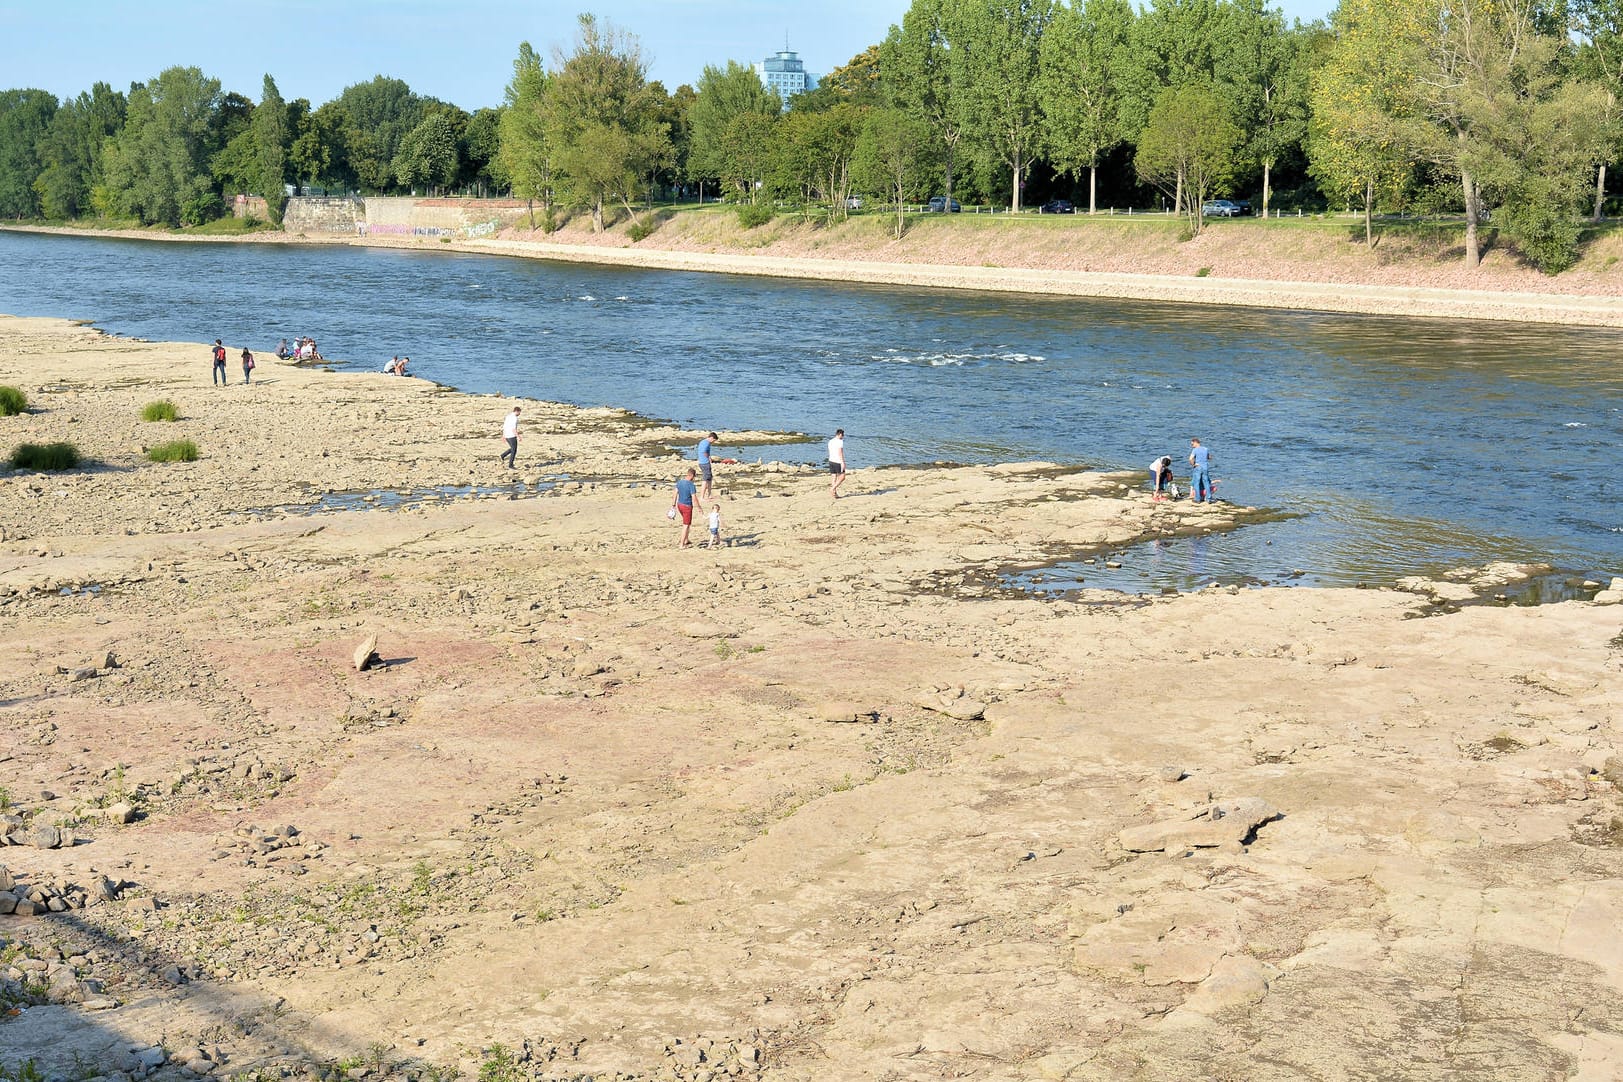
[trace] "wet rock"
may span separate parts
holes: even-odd
[[[1612,577],[1608,588],[1596,594],[1592,601],[1596,604],[1609,605],[1623,603],[1623,577]]]

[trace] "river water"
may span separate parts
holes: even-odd
[[[1293,517],[1187,547],[1162,545],[1140,568],[1143,587],[1251,580],[1353,584],[1505,558],[1594,575],[1623,573],[1623,332],[1591,329],[1269,311],[824,283],[565,264],[453,253],[322,246],[169,243],[0,233],[0,313],[85,318],[109,333],[152,339],[241,343],[267,351],[278,338],[310,333],[327,356],[370,370],[397,352],[411,355],[413,373],[466,390],[626,408],[695,428],[791,430],[823,438],[843,426],[852,465],[1030,460],[1141,471],[1163,452],[1182,462],[1192,435],[1210,445],[1221,498],[1285,511]],[[751,456],[820,459],[820,445],[747,452]],[[207,381],[207,354],[175,358]]]

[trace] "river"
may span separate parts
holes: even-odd
[[[853,466],[947,461],[971,464],[1028,459],[1142,472],[1162,452],[1182,462],[1192,435],[1210,446],[1221,498],[1286,511],[1292,517],[1156,556],[1142,575],[1145,588],[1213,580],[1353,584],[1499,559],[1542,563],[1588,575],[1623,574],[1623,366],[1623,331],[1290,312],[823,283],[568,264],[458,253],[348,247],[154,242],[0,232],[0,313],[84,318],[111,334],[163,340],[223,340],[267,351],[279,338],[310,333],[328,356],[370,370],[397,352],[411,355],[413,373],[468,391],[623,407],[695,428],[787,430],[823,438],[843,426]],[[750,457],[819,458],[820,445],[745,451]],[[206,383],[207,355],[176,357]]]

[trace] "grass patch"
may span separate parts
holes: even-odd
[[[240,218],[224,217],[197,226],[183,228],[177,231],[187,235],[227,236],[279,231],[279,227],[253,217]]]
[[[179,419],[179,411],[175,403],[170,400],[165,399],[148,403],[143,407],[141,417],[144,422],[173,422]]]
[[[70,442],[56,442],[47,444],[23,443],[14,448],[10,457],[10,464],[15,469],[54,471],[73,469],[81,465],[80,451]]]
[[[0,416],[13,416],[23,413],[27,408],[27,397],[21,389],[14,386],[0,386]]]
[[[152,462],[173,462],[180,461],[189,462],[196,461],[200,455],[197,446],[192,440],[172,440],[147,449],[146,455]]]

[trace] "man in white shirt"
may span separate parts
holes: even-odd
[[[505,419],[503,427],[503,436],[507,443],[507,449],[500,457],[507,462],[509,469],[516,468],[516,457],[518,446],[518,427],[521,411],[520,407],[515,406],[509,415]]]
[[[838,489],[845,478],[846,472],[846,464],[844,450],[844,434],[843,429],[837,429],[833,438],[828,441],[828,454],[829,468],[831,475],[831,498],[838,499]]]

